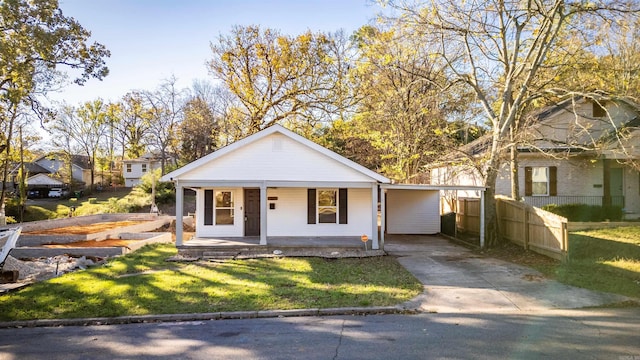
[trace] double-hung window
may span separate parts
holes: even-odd
[[[143,173],[147,172],[147,164],[141,164],[142,171]]]
[[[126,172],[129,173],[132,171],[132,164],[126,164]]]
[[[548,167],[532,167],[532,196],[544,196],[549,195],[549,180]]]
[[[318,190],[318,223],[337,223],[337,214],[338,210],[337,205],[338,201],[337,194],[337,190],[333,189],[329,190]]]
[[[344,188],[336,189],[315,189],[311,188],[307,190],[307,224],[348,224],[348,189]]]
[[[204,190],[204,225],[234,225],[234,207],[233,192],[228,190]]]
[[[557,168],[553,165],[548,167],[525,167],[525,196],[557,196]]]
[[[215,225],[234,225],[234,212],[233,193],[230,191],[216,191],[215,196]]]

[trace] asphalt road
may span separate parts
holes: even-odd
[[[543,314],[515,312],[498,314],[474,313],[439,313],[406,315],[303,317],[227,320],[94,326],[0,329],[0,359],[281,359],[541,359],[595,359],[640,360],[640,310],[636,308],[621,309],[600,309],[565,311],[548,311]]]

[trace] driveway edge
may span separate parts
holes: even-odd
[[[216,312],[211,313],[177,314],[146,315],[71,319],[47,319],[18,321],[0,322],[0,328],[46,327],[111,325],[162,322],[176,322],[233,319],[271,318],[317,316],[346,315],[362,315],[403,314],[412,314],[420,312],[399,306],[386,306],[381,307],[359,307],[329,308],[321,309],[317,308],[307,309],[274,310],[254,311]]]

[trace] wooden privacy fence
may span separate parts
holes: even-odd
[[[565,261],[568,249],[568,222],[566,218],[557,215],[512,199],[501,196],[496,196],[499,235],[503,238],[538,253],[560,260]],[[459,218],[458,230],[468,233],[479,233],[479,199],[472,199],[466,198],[458,200]]]
[[[463,233],[471,235],[480,235],[480,198],[459,198],[457,202],[456,219],[456,230]]]

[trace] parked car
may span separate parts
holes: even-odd
[[[60,188],[53,188],[49,190],[48,197],[53,198],[61,198],[63,195],[63,190]]]

